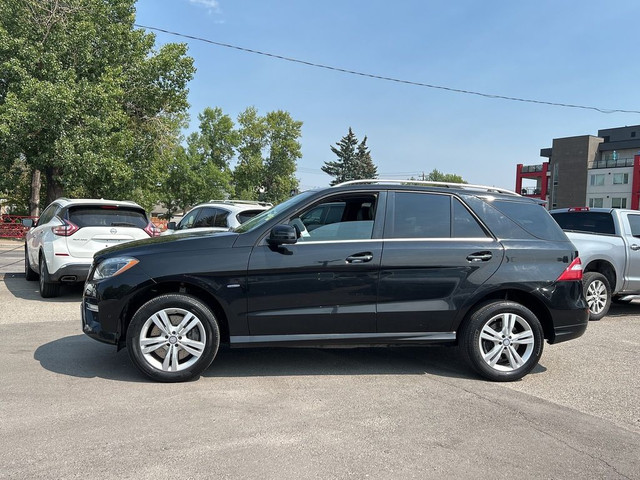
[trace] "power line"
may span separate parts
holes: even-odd
[[[196,36],[179,33],[156,27],[134,24],[135,27],[156,31],[179,37],[195,40],[223,47],[291,62],[318,68],[375,79],[427,88],[443,90],[451,92],[478,96],[486,98],[537,104],[568,108],[591,110],[606,114],[617,113],[621,113],[640,114],[639,110],[607,109],[590,106],[545,101],[485,93],[407,80],[361,72],[307,61],[238,46],[211,40]]]

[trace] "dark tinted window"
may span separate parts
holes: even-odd
[[[200,209],[200,213],[197,219],[192,228],[215,227],[227,228],[228,226],[226,220],[229,212],[216,208],[209,207],[205,207]]]
[[[488,236],[484,229],[480,225],[474,217],[460,201],[454,198],[453,203],[453,214],[454,218],[453,225],[453,238],[479,238]]]
[[[565,230],[577,231],[602,234],[615,234],[615,228],[612,216],[609,212],[598,212],[584,211],[582,212],[558,212],[552,213],[552,216],[561,228]]]
[[[451,198],[447,195],[400,192],[396,192],[393,213],[386,237],[391,238],[449,238],[451,233]]]
[[[252,218],[262,212],[264,210],[248,210],[240,213],[236,215],[236,218],[240,224],[241,224]]]
[[[55,215],[58,208],[58,204],[52,204],[44,210],[42,214],[39,218],[37,223],[40,225],[49,222],[53,217]]]
[[[635,237],[639,237],[640,239],[640,215],[628,215],[628,218],[631,229],[631,234]]]
[[[547,240],[566,240],[566,237],[558,225],[543,206],[536,203],[502,200],[494,200],[490,204],[495,208],[507,216],[511,220],[535,237]]]
[[[79,227],[98,226],[116,226],[145,228],[148,224],[146,214],[143,210],[125,207],[103,206],[78,206],[69,208],[66,214],[66,218]]]

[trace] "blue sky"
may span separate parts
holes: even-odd
[[[490,94],[610,109],[640,110],[640,2],[636,1],[540,0],[533,2],[498,0],[315,1],[295,0],[268,1],[246,0],[138,0],[136,23],[292,58],[370,74]],[[359,140],[365,136],[381,178],[406,178],[434,170],[458,174],[468,182],[514,189],[516,164],[541,164],[540,149],[550,147],[553,138],[597,133],[599,129],[640,124],[640,114],[608,113],[493,99],[361,77],[307,66],[156,32],[156,43],[185,42],[198,70],[190,85],[191,129],[197,129],[197,116],[205,107],[219,107],[233,118],[250,105],[263,114],[281,108],[303,123],[301,143],[303,152],[297,175],[304,189],[329,185],[331,178],[319,170],[325,162],[335,159],[329,149],[352,128]]]

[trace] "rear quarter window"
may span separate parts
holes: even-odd
[[[148,223],[146,213],[142,210],[132,208],[128,208],[104,206],[79,206],[77,207],[72,207],[67,211],[66,218],[82,229],[84,227],[105,226],[136,227],[144,229]]]

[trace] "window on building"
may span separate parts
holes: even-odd
[[[604,184],[605,175],[603,174],[592,174],[590,177],[590,185],[593,186],[603,186]]]
[[[636,131],[632,131],[631,133],[631,137],[633,138],[636,137]]]
[[[598,208],[604,207],[603,206],[603,198],[590,198],[589,201],[589,207]]]
[[[625,197],[617,198],[619,197],[613,197],[612,200],[612,208],[626,208],[627,206],[627,198]]]
[[[614,173],[613,178],[613,184],[628,184],[629,182],[629,174],[627,173]]]

